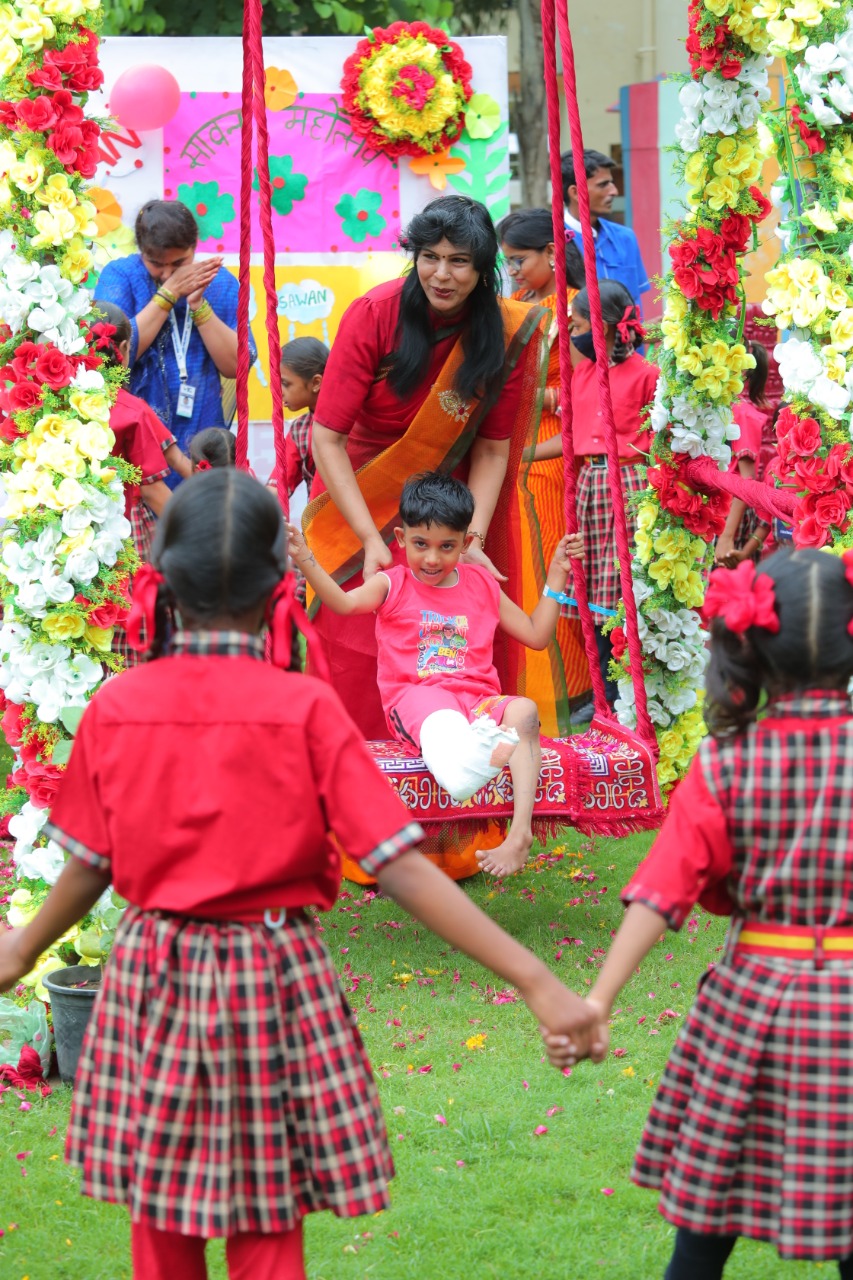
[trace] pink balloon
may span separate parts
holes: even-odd
[[[110,112],[123,127],[140,132],[155,130],[161,128],[174,117],[180,104],[180,86],[172,73],[162,66],[155,64],[143,64],[129,68],[119,76],[112,89],[109,106]]]

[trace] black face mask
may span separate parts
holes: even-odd
[[[572,335],[571,341],[575,348],[585,357],[594,362],[596,357],[594,346],[594,340],[592,332],[588,332],[580,335]]]

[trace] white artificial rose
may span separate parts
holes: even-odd
[[[842,123],[842,117],[818,94],[814,94],[809,101],[809,109],[813,115],[818,128],[828,128]]]
[[[18,873],[29,879],[40,879],[51,885],[55,884],[65,865],[66,858],[60,846],[53,841],[49,841],[47,846],[31,847],[28,852],[19,853],[16,848],[15,857]]]
[[[80,549],[71,553],[67,558],[63,572],[64,579],[76,582],[82,585],[88,585],[97,574],[99,569],[99,561],[97,553],[89,549]]]
[[[843,80],[835,78],[828,85],[828,95],[834,106],[842,115],[849,116],[853,115],[853,88]]]
[[[804,54],[805,62],[812,71],[819,76],[825,76],[832,72],[840,69],[843,64],[843,58],[835,43],[825,42],[818,45],[811,45],[806,49]]]
[[[810,397],[813,403],[824,410],[832,417],[837,420],[841,419],[851,400],[850,392],[845,386],[831,379],[824,373],[812,383],[810,390]]]

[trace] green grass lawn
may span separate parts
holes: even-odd
[[[310,1280],[469,1280],[471,1276],[521,1280],[565,1280],[598,1275],[624,1280],[660,1278],[671,1250],[672,1230],[656,1213],[656,1196],[630,1185],[631,1158],[657,1081],[700,974],[721,949],[726,923],[696,911],[680,936],[667,935],[626,989],[614,1022],[610,1056],[602,1065],[582,1064],[567,1079],[546,1064],[531,1017],[490,975],[416,924],[392,902],[347,885],[335,909],[323,918],[326,939],[339,966],[379,1080],[397,1169],[391,1211],[368,1219],[338,1220],[326,1213],[310,1219],[306,1232]],[[60,1085],[44,1102],[27,1095],[27,1111],[14,1091],[0,1095],[0,1275],[5,1280],[120,1280],[131,1275],[125,1210],[82,1199],[61,1156],[71,1091]],[[497,887],[483,876],[467,882],[465,891],[507,930],[537,952],[578,992],[587,987],[621,915],[618,892],[651,842],[651,835],[590,842],[572,832],[557,848],[565,853]],[[781,1264],[772,1249],[741,1241],[727,1270],[727,1280],[812,1280],[837,1274],[834,1265]],[[211,1277],[225,1277],[221,1243],[210,1246]]]

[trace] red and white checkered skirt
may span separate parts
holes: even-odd
[[[584,462],[579,471],[576,494],[578,526],[585,536],[585,566],[589,602],[614,611],[622,597],[616,546],[614,509],[608,482],[608,468]],[[645,491],[646,483],[635,464],[622,464],[620,468],[623,494]],[[626,508],[629,538],[633,538],[636,527],[633,511]],[[577,618],[579,613],[572,605],[561,610],[566,616]],[[594,615],[595,625],[602,625],[604,618],[600,615]],[[566,590],[572,594],[571,580]]]
[[[127,1205],[132,1219],[163,1231],[206,1237],[290,1231],[308,1212],[330,1209],[341,1217],[372,1213],[389,1207],[387,1184],[394,1172],[378,1095],[364,1048],[327,951],[305,916],[293,915],[277,930],[259,924],[195,921],[129,907],[120,926],[88,1030],[76,1082],[67,1147],[67,1160],[81,1170],[83,1194]]]
[[[632,1172],[634,1182],[661,1190],[660,1211],[672,1224],[705,1234],[744,1236],[773,1243],[783,1259],[837,1260],[853,1253],[853,1002],[850,997],[853,969],[849,961],[831,961],[819,971],[809,961],[754,958],[736,954],[703,976],[697,1000],[677,1039],[645,1127]]]

